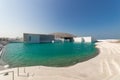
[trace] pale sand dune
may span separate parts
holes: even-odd
[[[8,71],[14,71],[14,80],[119,80],[120,78],[120,44],[118,43],[113,43],[105,41],[101,42],[96,43],[96,47],[99,48],[100,52],[99,55],[87,61],[80,63],[77,64],[73,66],[67,67],[58,68],[52,67],[37,66],[33,67],[26,67],[24,71],[24,68],[19,68],[19,77],[17,74],[17,68],[6,70],[0,72],[1,73]],[[10,72],[10,74],[6,76],[0,75],[0,80],[12,80],[12,75]]]

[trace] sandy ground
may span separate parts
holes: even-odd
[[[99,48],[100,52],[99,55],[87,61],[80,63],[77,64],[73,66],[67,67],[57,68],[53,67],[37,66],[32,67],[18,68],[9,69],[1,71],[0,72],[0,80],[120,80],[120,43],[113,43],[105,41],[101,42],[96,43],[96,47]],[[4,75],[6,72],[10,72],[6,76]]]

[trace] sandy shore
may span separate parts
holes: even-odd
[[[96,46],[100,51],[99,55],[87,61],[80,63],[77,64],[73,66],[67,67],[58,68],[52,67],[38,66],[30,67],[20,68],[16,68],[0,71],[0,80],[13,80],[14,77],[14,80],[119,80],[120,78],[120,43],[113,43],[105,41],[100,42],[96,43]],[[7,72],[9,72],[9,74],[5,76],[3,74]]]

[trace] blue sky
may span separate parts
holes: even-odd
[[[0,36],[13,37],[22,36],[22,33],[26,32],[27,33],[45,33],[62,32],[66,32],[74,34],[80,36],[92,36],[96,38],[120,38],[120,4],[120,0],[0,0]]]

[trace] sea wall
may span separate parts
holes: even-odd
[[[10,66],[8,65],[6,65],[8,64],[4,62],[2,58],[4,53],[4,48],[5,48],[1,43],[0,46],[0,71],[3,70],[8,69],[4,67],[7,66],[5,65]]]
[[[3,49],[3,46],[4,45],[0,44],[0,58],[2,55],[3,50],[2,52]]]
[[[2,54],[2,50],[0,50],[0,58]]]

